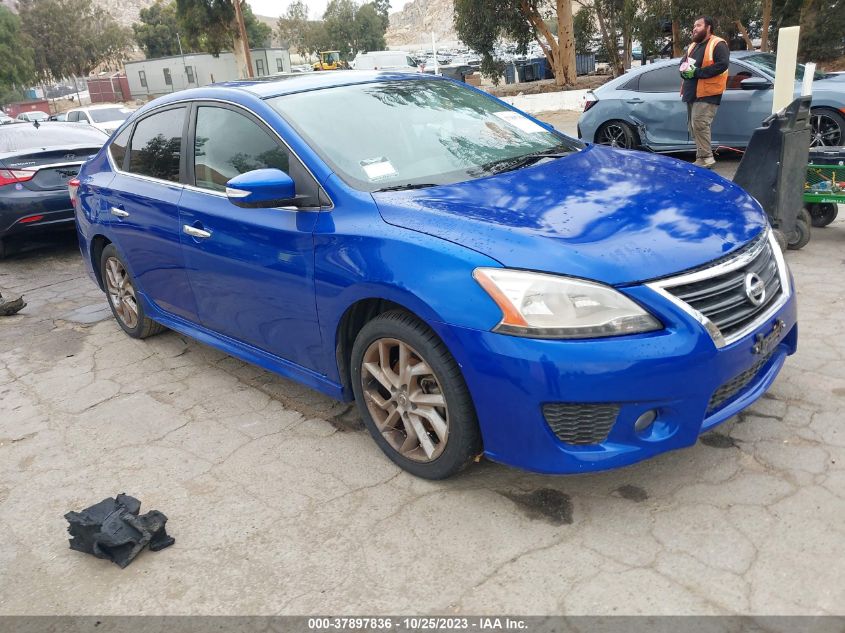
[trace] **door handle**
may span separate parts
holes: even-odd
[[[639,104],[644,102],[643,100],[638,98],[633,98],[635,99],[626,100],[626,103],[633,104]]]
[[[115,207],[112,206],[110,209],[110,213],[115,216],[122,218],[128,217],[130,214],[126,211],[119,208]]]
[[[193,237],[202,239],[206,239],[211,237],[211,232],[188,225],[183,225],[183,231],[184,233]]]

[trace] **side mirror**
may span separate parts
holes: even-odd
[[[761,77],[750,77],[743,80],[740,83],[742,90],[763,90],[772,88],[772,83],[766,79]]]
[[[242,208],[268,208],[294,205],[297,201],[294,181],[283,171],[273,168],[267,168],[250,171],[239,175],[227,182],[226,195],[231,203]]]

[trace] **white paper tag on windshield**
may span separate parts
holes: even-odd
[[[361,166],[370,180],[374,181],[395,175],[397,172],[389,160],[383,157],[361,161]]]
[[[524,132],[531,133],[535,133],[546,132],[547,130],[519,113],[512,111],[502,111],[493,113],[496,116]]]

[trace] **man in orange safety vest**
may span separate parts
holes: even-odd
[[[713,34],[713,19],[707,16],[697,18],[694,24],[691,43],[681,64],[680,71],[683,81],[681,91],[682,99],[687,105],[689,131],[696,144],[696,159],[695,164],[702,167],[711,168],[715,165],[711,141],[711,126],[727,84],[730,57],[729,48],[726,42]]]

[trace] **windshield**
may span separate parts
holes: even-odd
[[[88,113],[94,123],[100,123],[118,121],[124,121],[132,112],[132,110],[125,108],[105,108],[88,110]]]
[[[776,59],[776,55],[769,53],[759,53],[742,58],[742,61],[746,62],[768,74],[772,77],[775,77]],[[804,64],[797,64],[796,69],[796,80],[803,80],[805,69]],[[825,73],[817,71],[814,74],[814,80],[818,79],[822,79],[826,77]]]
[[[583,148],[581,142],[548,130],[490,97],[450,81],[426,79],[422,80],[396,80],[337,87],[283,96],[268,100],[345,182],[356,188],[368,191],[412,185],[450,184],[518,167],[519,159],[533,154],[554,152],[567,153]],[[325,125],[340,111],[344,113],[345,125]]]

